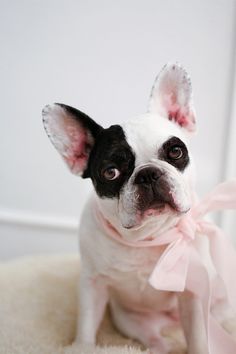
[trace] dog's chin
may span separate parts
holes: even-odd
[[[123,228],[127,229],[128,230],[135,231],[140,229],[147,224],[151,223],[156,222],[158,221],[158,217],[163,216],[165,215],[169,217],[173,216],[173,218],[182,214],[186,213],[189,209],[190,208],[182,209],[177,205],[168,203],[158,203],[160,204],[152,205],[148,208],[143,210],[137,210],[135,217],[131,218],[127,223],[122,223]]]

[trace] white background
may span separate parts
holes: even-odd
[[[0,99],[1,105],[0,148],[0,260],[30,253],[72,251],[77,250],[76,229],[81,210],[91,187],[90,181],[81,179],[70,174],[49,141],[44,131],[41,120],[41,109],[46,103],[61,102],[77,107],[105,126],[123,121],[134,115],[145,112],[150,91],[155,76],[166,62],[176,60],[182,63],[191,75],[198,121],[198,133],[193,142],[193,151],[196,159],[198,179],[197,188],[202,195],[220,181],[236,175],[235,152],[236,115],[235,100],[235,63],[236,21],[235,0],[210,0],[204,1],[186,0],[174,1],[142,0],[96,1],[38,0],[4,1],[0,0]],[[235,226],[235,212],[223,220],[224,227],[233,232]]]

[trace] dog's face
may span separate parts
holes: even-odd
[[[53,144],[60,153],[72,172],[85,178],[90,177],[97,193],[103,203],[116,212],[123,228],[134,229],[151,219],[166,216],[176,216],[189,210],[191,203],[192,163],[188,146],[188,142],[191,132],[195,130],[195,116],[192,101],[192,96],[190,79],[184,69],[177,64],[171,64],[164,67],[155,81],[150,98],[148,113],[129,121],[122,125],[113,125],[107,129],[103,128],[86,115],[74,108],[61,104],[47,105],[43,111],[43,120],[46,131]]]

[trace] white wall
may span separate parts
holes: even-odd
[[[46,136],[41,121],[41,108],[49,102],[63,102],[81,109],[105,126],[145,111],[148,97],[155,75],[168,60],[178,60],[187,68],[192,78],[196,109],[198,114],[199,132],[192,144],[197,163],[198,179],[198,190],[202,193],[213,187],[223,176],[230,118],[234,119],[232,112],[232,92],[234,74],[235,12],[235,1],[211,0],[206,1],[188,0],[177,1],[169,0],[164,1],[150,0],[146,1],[128,0],[112,1],[106,0],[94,1],[38,0],[4,1],[0,0],[0,98],[1,102],[0,157],[0,259],[31,252],[45,252],[54,248],[49,245],[49,237],[55,237],[55,251],[76,250],[75,230],[82,207],[90,189],[90,182],[70,175]],[[42,240],[41,246],[37,249],[29,239],[29,229],[33,239]],[[57,236],[58,227],[62,231],[60,245]]]

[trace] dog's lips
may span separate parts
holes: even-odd
[[[163,207],[155,209],[156,208],[150,208],[144,211],[143,213],[143,217],[146,217],[157,216],[161,214],[163,212],[164,206]]]
[[[178,206],[174,207],[171,205],[167,203],[163,208],[155,209],[152,208],[145,210],[144,214],[143,212],[143,217],[146,218],[150,217],[157,216],[157,217],[165,212],[171,212],[174,214],[183,214],[189,211],[190,208],[184,209],[180,209]]]
[[[149,208],[144,211],[140,210],[137,211],[135,221],[133,218],[133,222],[128,224],[124,224],[122,225],[125,229],[134,231],[138,230],[143,227],[144,223],[151,217],[157,217],[162,214],[166,212],[169,212],[171,209],[167,204],[163,204],[157,208]]]
[[[189,211],[190,207],[184,207],[179,203],[177,202],[173,196],[170,192],[170,196],[168,201],[165,201],[161,202],[157,200],[154,200],[144,207],[143,208],[139,208],[136,210],[136,214],[135,218],[132,218],[132,223],[130,219],[130,223],[126,224],[122,224],[122,225],[125,229],[134,231],[140,229],[146,221],[147,221],[151,218],[155,217],[157,218],[161,215],[167,213],[175,215],[180,215],[185,213]]]
[[[179,204],[174,201],[174,198],[170,197],[168,197],[168,199],[161,201],[157,199],[155,199],[149,203],[144,208],[140,208],[139,211],[140,211],[142,215],[146,217],[155,215],[157,216],[165,212],[170,211],[177,213],[181,212],[181,208],[180,208]]]
[[[139,212],[137,216],[137,220],[134,224],[130,224],[122,225],[125,229],[133,231],[136,231],[142,228],[146,220],[147,221],[151,218],[160,216],[160,215],[164,213],[171,212],[175,215],[179,215],[184,214],[188,212],[190,208],[183,209],[177,208],[179,207],[174,208],[170,205],[169,204],[165,204],[162,208],[154,209],[156,208],[150,208],[141,213]]]

